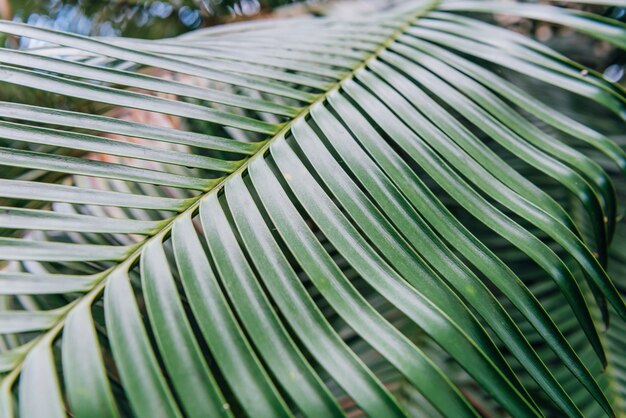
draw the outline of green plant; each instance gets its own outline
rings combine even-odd
[[[372,16],[264,21],[218,27],[158,41],[87,38],[2,20],[0,32],[47,41],[52,45],[24,51],[0,49],[2,97],[25,91],[23,102],[0,102],[0,259],[6,260],[0,275],[0,334],[0,417],[83,417],[332,416],[361,411],[372,417],[511,415],[516,417],[625,415],[626,307],[623,301],[626,235],[617,202],[623,199],[626,156],[612,127],[623,131],[626,96],[622,88],[533,40],[478,19],[490,13],[509,14],[561,24],[626,49],[626,25],[584,12],[542,5],[448,0],[407,2]]]

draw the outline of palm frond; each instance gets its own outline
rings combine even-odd
[[[543,45],[466,13],[505,13],[562,24],[625,49],[626,25],[577,11],[542,5],[447,0],[410,2],[371,16],[313,18],[238,24],[157,41],[91,38],[0,20],[0,32],[46,41],[51,45],[31,50],[0,49],[0,81],[26,91],[42,91],[54,99],[49,106],[7,101],[0,103],[0,258],[6,261],[0,273],[0,417],[239,416],[339,416],[361,412],[374,417],[438,413],[444,416],[479,416],[484,405],[472,393],[515,416],[622,414],[623,388],[608,389],[600,369],[619,370],[626,360],[615,354],[626,306],[606,266],[620,266],[614,255],[621,242],[615,172],[626,173],[626,153],[605,133],[519,87],[521,78],[567,94],[624,127],[626,96],[622,88]],[[608,326],[610,311],[618,316],[607,337],[600,330],[599,315]],[[143,121],[114,116],[119,109],[132,109]],[[447,367],[456,364],[466,377],[457,380]]]

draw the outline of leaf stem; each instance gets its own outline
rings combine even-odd
[[[220,191],[230,179],[234,178],[244,173],[250,163],[259,158],[264,158],[273,143],[284,138],[290,131],[294,125],[308,116],[313,108],[325,102],[329,95],[340,90],[342,85],[368,66],[370,62],[374,61],[385,51],[419,19],[438,6],[441,0],[429,0],[420,5],[417,11],[411,14],[409,18],[386,38],[372,54],[361,62],[342,78],[331,85],[328,90],[321,94],[312,102],[304,108],[288,122],[284,123],[277,133],[263,142],[260,148],[234,171],[215,184],[211,189],[193,199],[187,207],[174,217],[157,232],[134,246],[127,257],[117,265],[100,273],[102,277],[94,282],[93,288],[83,295],[70,303],[65,311],[51,328],[29,343],[31,345],[14,367],[0,382],[0,399],[4,398],[3,393],[9,391],[19,374],[29,352],[40,344],[51,344],[63,328],[67,317],[74,308],[87,304],[92,304],[103,292],[112,273],[119,269],[130,270],[138,260],[145,246],[149,245],[154,240],[163,240],[168,237],[177,219],[188,214],[194,216],[203,200]]]

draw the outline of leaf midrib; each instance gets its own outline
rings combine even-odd
[[[137,244],[132,252],[115,266],[95,275],[101,278],[95,281],[92,288],[86,293],[62,308],[63,312],[51,328],[44,332],[29,343],[30,347],[24,351],[21,359],[2,381],[0,386],[12,385],[19,374],[26,358],[31,351],[41,343],[51,343],[62,329],[69,314],[76,308],[86,304],[92,304],[101,294],[105,288],[113,272],[119,269],[130,270],[140,257],[144,247],[148,245],[154,240],[159,239],[163,240],[167,238],[177,220],[187,215],[194,216],[203,200],[220,191],[230,179],[238,176],[245,172],[250,164],[258,158],[263,158],[274,142],[285,138],[295,124],[306,118],[314,107],[324,103],[331,94],[339,90],[344,83],[353,79],[358,72],[366,68],[370,62],[375,60],[394,43],[419,19],[437,7],[442,0],[429,0],[407,19],[400,27],[390,34],[384,42],[365,59],[343,77],[332,84],[328,90],[320,94],[315,100],[305,107],[270,138],[251,156],[246,160],[234,171],[226,176],[212,188],[197,197],[183,210],[176,215],[156,233]]]

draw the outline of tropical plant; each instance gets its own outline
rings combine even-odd
[[[626,143],[621,136],[626,118],[625,90],[551,49],[488,20],[494,12],[564,25],[626,50],[626,25],[582,11],[537,4],[484,1],[416,0],[366,16],[286,19],[226,25],[158,41],[90,38],[3,20],[0,32],[47,42],[47,46],[26,50],[0,49],[0,259],[5,260],[0,273],[0,417],[43,418],[72,417],[355,416],[360,413],[375,417],[416,416],[626,416],[626,306],[621,298],[626,290],[626,229],[617,203],[625,199]],[[605,0],[594,5],[623,6],[623,1]],[[144,119],[122,117],[123,110]]]

